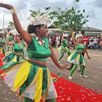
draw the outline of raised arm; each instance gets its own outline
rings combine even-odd
[[[30,43],[32,39],[30,35],[25,31],[23,29],[20,23],[15,10],[13,6],[8,4],[0,3],[0,7],[6,8],[7,9],[11,11],[13,19],[14,24],[17,31],[21,36],[23,40],[27,43]]]
[[[75,33],[76,32],[72,31],[72,40],[74,44],[75,45],[76,45],[75,38]]]

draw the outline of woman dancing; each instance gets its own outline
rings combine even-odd
[[[60,53],[59,62],[64,56],[66,52],[68,56],[72,53],[71,52],[68,48],[68,41],[65,35],[62,36],[61,45],[58,50],[59,50]]]
[[[88,59],[90,59],[90,56],[89,56],[85,46],[82,42],[82,38],[83,38],[82,34],[76,34],[75,39],[74,36],[75,32],[73,30],[72,34],[72,38],[75,46],[75,51],[68,57],[67,61],[71,63],[72,65],[73,63],[73,65],[69,73],[69,74],[68,78],[71,79],[72,79],[72,76],[75,71],[78,67],[79,65],[81,70],[81,75],[79,76],[83,77],[87,77],[88,76],[84,75],[84,71],[86,66],[86,63],[83,55],[82,55],[84,51],[87,55]]]
[[[28,32],[24,31],[19,21],[14,8],[12,5],[0,3],[0,7],[6,8],[7,9],[11,11],[16,29],[24,41],[26,42],[28,47],[27,48],[28,58],[24,58],[27,59],[21,64],[16,64],[16,68],[15,66],[10,64],[10,62],[9,61],[9,66],[5,68],[6,67],[0,68],[3,70],[7,73],[6,75],[5,82],[13,91],[17,91],[19,94],[20,95],[24,95],[24,102],[40,102],[40,101],[42,98],[44,102],[56,102],[56,97],[57,97],[55,88],[49,71],[46,64],[46,61],[48,57],[51,57],[56,66],[61,69],[65,68],[67,65],[68,64],[61,65],[63,64],[58,63],[57,58],[56,60],[55,54],[52,48],[49,44],[46,33],[47,35],[48,30],[46,25],[48,21],[47,21],[45,16],[45,19],[43,15],[43,17],[37,17],[28,27]],[[34,35],[33,38],[30,34]]]

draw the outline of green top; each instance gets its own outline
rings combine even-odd
[[[84,48],[85,50],[85,45],[83,44],[78,44],[76,47],[76,52],[83,52]]]
[[[22,47],[25,47],[24,40],[21,40],[21,43]]]
[[[37,37],[33,37],[32,42],[28,45],[27,54],[28,52],[28,57],[32,59],[44,60],[48,59],[46,58],[49,57],[51,54],[51,52],[49,48],[49,43],[47,38],[45,37],[44,36],[42,40],[44,41],[44,44],[40,45],[38,40]]]
[[[0,39],[0,48],[4,46],[3,45],[5,42],[6,41],[1,38]]]
[[[69,46],[68,45],[68,40],[66,39],[64,39],[61,45],[65,47]]]
[[[13,41],[13,35],[9,35],[9,41]]]
[[[13,48],[14,51],[16,52],[23,51],[23,47],[22,44],[23,43],[19,44],[16,42],[15,41]]]

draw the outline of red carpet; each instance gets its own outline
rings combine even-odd
[[[102,102],[102,94],[99,94],[91,90],[86,88],[74,83],[64,79],[65,78],[60,78],[55,82],[54,82],[56,90],[57,90],[58,98],[57,97],[57,102]],[[55,78],[58,78],[53,74],[51,75]],[[42,100],[41,102],[43,102]]]
[[[99,94],[91,90],[86,88],[74,83],[64,79],[65,78],[60,78],[55,82],[54,82],[56,90],[57,90],[58,98],[57,97],[57,102],[102,102],[102,94]],[[4,65],[3,64],[1,60],[2,60],[3,57],[4,59],[4,55],[2,54],[0,54],[0,66]],[[53,74],[52,76],[55,78],[58,78]],[[0,75],[2,72],[1,70]]]
[[[2,59],[4,58],[4,54],[1,54],[0,52],[0,67],[3,66]],[[2,72],[4,71],[0,71],[0,75]]]
[[[55,83],[55,85],[57,92],[58,95],[57,102],[102,102],[102,94],[99,94],[91,90],[81,86],[77,84],[71,82],[62,78],[59,78]],[[52,76],[57,77],[55,75]]]

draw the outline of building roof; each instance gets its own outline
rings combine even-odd
[[[102,32],[102,30],[92,27],[84,27],[83,26],[82,31],[89,31],[98,32]]]

